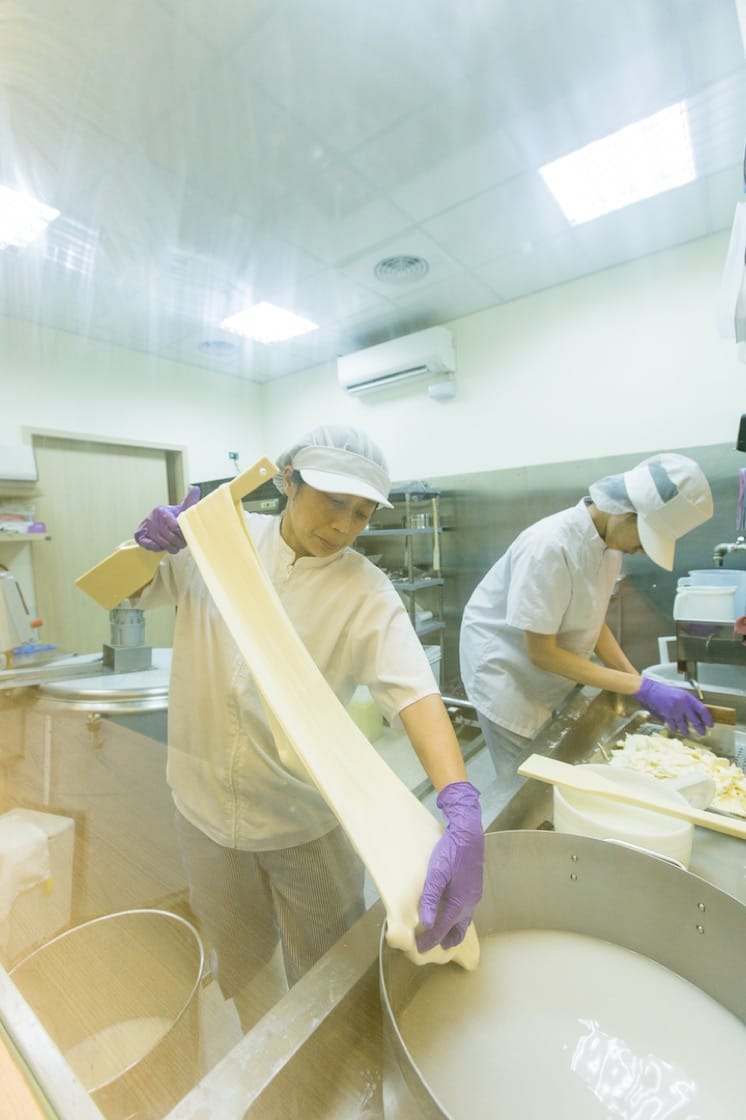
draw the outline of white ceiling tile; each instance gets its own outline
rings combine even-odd
[[[223,205],[234,207],[247,214],[261,219],[275,212],[279,199],[295,190],[326,156],[323,145],[253,82],[250,70],[243,70],[231,63],[224,63],[201,76],[188,93],[178,99],[167,114],[149,121],[143,137],[143,148],[151,163],[168,169],[176,181],[195,189]]]
[[[699,236],[707,221],[706,197],[702,185],[695,182],[575,227],[574,235],[589,257],[594,271],[656,252],[666,247],[682,244]]]
[[[474,312],[491,300],[509,299],[730,227],[735,203],[743,192],[742,165],[746,117],[746,64],[734,0],[538,0],[517,6],[504,0],[383,0],[367,6],[344,0],[181,0],[0,0],[0,184],[26,190],[63,211],[56,224],[29,251],[0,253],[0,311],[233,376],[266,380],[430,323]],[[543,163],[680,99],[689,106],[699,181],[572,231],[536,171]],[[199,348],[202,341],[229,342],[218,325],[225,313],[262,297],[321,321],[321,329],[292,344],[270,348],[244,343],[231,355]],[[400,254],[425,257],[429,275],[405,287],[376,281],[372,271],[379,259]]]
[[[335,360],[339,351],[338,336],[334,331],[317,330],[301,337],[267,345],[244,339],[241,363],[241,377],[262,383],[282,377],[301,369],[306,369],[325,362]]]
[[[349,156],[350,161],[374,184],[383,191],[391,191],[457,158],[459,153],[495,135],[505,117],[504,111],[481,76],[456,83],[446,88],[434,99],[417,110],[403,117],[390,128],[357,147]]]
[[[13,58],[12,74],[4,76],[17,98],[36,102],[40,113],[58,120],[65,133],[81,119],[100,132],[121,141],[131,141],[169,105],[179,100],[187,86],[213,62],[213,55],[183,23],[149,0],[103,5],[94,0],[63,0],[59,4],[33,0],[28,4],[11,8],[11,15],[3,22],[4,48]]]
[[[212,0],[156,0],[159,4],[171,14],[172,18],[186,24],[194,34],[222,54],[233,52],[269,18],[275,13],[278,7],[278,0],[249,0],[249,2],[233,3],[226,2],[216,3]]]
[[[539,239],[560,233],[567,229],[567,221],[538,175],[530,174],[519,176],[423,223],[423,227],[438,244],[468,267],[475,267],[499,255],[521,250],[525,245]]]
[[[702,182],[703,191],[708,221],[708,232],[712,233],[731,228],[736,206],[744,198],[744,178],[743,167],[740,163],[725,170],[706,177]]]
[[[737,8],[737,0],[707,0],[706,5],[694,0],[688,0],[689,19],[681,37],[688,45],[694,83],[703,85],[716,80],[726,73],[743,65],[744,57],[744,45],[740,36]]]
[[[389,189],[391,200],[416,220],[427,218],[460,202],[480,194],[489,188],[516,176],[525,168],[511,141],[501,130],[486,138],[462,148],[424,172]]]
[[[601,75],[588,78],[579,73],[569,85],[566,95],[553,101],[530,113],[517,116],[506,124],[506,130],[530,167],[536,168],[652,114],[683,97],[685,89],[685,65],[680,49],[676,44],[668,44],[653,52],[645,52]]]
[[[421,317],[423,325],[432,325],[456,319],[502,302],[499,293],[481,276],[462,273],[423,288],[400,295],[395,301],[396,308],[410,315],[415,314]]]
[[[593,271],[593,265],[572,230],[559,236],[545,239],[528,244],[521,250],[499,257],[476,270],[476,275],[485,282],[504,300],[514,299],[579,278]]]
[[[746,134],[746,72],[742,69],[716,82],[712,82],[694,95],[685,100],[687,115],[698,176],[705,176],[730,166],[742,156]]]
[[[293,285],[286,285],[276,297],[271,288],[267,290],[267,297],[273,302],[283,301],[282,305],[293,309],[296,313],[308,318],[322,326],[329,327],[338,321],[344,321],[359,314],[372,312],[385,313],[388,307],[387,301],[369,287],[356,282],[339,270],[328,269],[304,279]]]
[[[278,224],[288,241],[329,264],[336,264],[369,245],[376,244],[408,227],[412,221],[386,198],[375,196],[344,213],[330,214],[322,212],[313,198],[304,194],[288,200],[277,220]]]
[[[366,286],[386,299],[397,298],[404,292],[452,276],[461,271],[461,265],[452,259],[441,247],[419,229],[414,227],[340,264],[345,276]],[[375,267],[381,260],[403,256],[424,259],[427,263],[428,269],[424,278],[402,283],[376,278]]]
[[[348,0],[293,0],[279,7],[274,18],[262,25],[242,48],[242,60],[254,77],[279,103],[340,151],[347,151],[430,99],[442,88],[469,74],[469,64],[438,31],[437,17],[431,18],[429,5],[410,5],[404,13],[398,0],[382,0],[366,7],[350,4]],[[467,27],[468,4],[458,26]],[[448,6],[437,6],[442,13]]]

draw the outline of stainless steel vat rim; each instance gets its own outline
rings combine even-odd
[[[168,697],[169,685],[161,681],[148,687],[118,687],[87,685],[81,688],[76,686],[74,681],[67,682],[63,687],[61,682],[45,685],[39,687],[39,693],[43,698],[75,701],[88,699],[123,700],[157,698],[162,699]]]
[[[150,697],[167,697],[169,686],[168,682],[162,680],[148,687],[137,686],[133,687],[112,687],[103,685],[87,685],[81,688],[76,685],[75,681],[50,683],[39,687],[40,694],[49,697],[92,699],[99,697],[110,699],[123,698]],[[102,682],[107,679],[102,677]]]
[[[162,693],[158,692],[149,697],[133,693],[131,697],[124,697],[119,694],[112,694],[110,698],[105,694],[95,694],[90,700],[83,697],[79,699],[44,695],[34,707],[39,711],[47,711],[88,712],[102,714],[119,714],[130,713],[134,714],[155,711],[162,711],[167,708],[168,694],[167,690]]]
[[[38,686],[39,697],[44,703],[41,707],[48,705],[68,710],[113,713],[163,710],[167,707],[172,649],[157,648],[152,650],[153,663],[150,669],[113,673],[107,671],[95,676],[63,678],[46,682]]]
[[[746,1024],[746,973],[738,966],[746,932],[746,905],[702,879],[662,859],[603,840],[533,829],[486,834],[485,892],[474,917],[480,935],[518,929],[551,929],[585,934],[638,952],[692,983]],[[379,980],[385,1047],[393,1055],[394,1077],[388,1093],[404,1092],[407,1105],[416,1104],[418,1120],[456,1120],[437,1099],[411,1055],[398,1026],[398,1015],[435,965],[419,967],[385,943],[385,922],[379,940]]]

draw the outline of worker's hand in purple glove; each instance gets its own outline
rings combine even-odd
[[[641,688],[634,694],[634,698],[645,708],[653,714],[663,719],[671,730],[685,736],[690,732],[690,724],[698,734],[704,735],[708,727],[713,727],[713,717],[706,707],[688,690],[654,681],[643,676]]]
[[[478,790],[470,782],[450,783],[441,790],[436,802],[447,821],[447,828],[432,852],[420,904],[420,918],[425,930],[417,936],[417,946],[421,953],[438,945],[447,950],[463,941],[475,907],[482,895],[484,853],[485,847]]]
[[[135,541],[143,548],[154,551],[165,551],[174,554],[186,547],[186,542],[178,524],[178,515],[198,502],[200,495],[199,486],[191,486],[185,498],[177,505],[171,506],[163,505],[155,507],[141,523],[134,534]]]

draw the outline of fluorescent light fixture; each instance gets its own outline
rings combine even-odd
[[[29,196],[0,185],[0,250],[11,246],[22,248],[27,246],[41,234],[48,224],[59,216],[60,211],[44,204]]]
[[[221,328],[266,344],[290,339],[318,329],[318,325],[312,322],[265,301],[261,301],[253,306],[227,318],[220,323]]]
[[[544,166],[539,171],[571,224],[578,225],[689,182],[696,178],[696,173],[685,104],[681,101]]]

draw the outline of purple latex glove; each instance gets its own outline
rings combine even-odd
[[[483,867],[485,847],[478,790],[468,782],[454,782],[441,789],[436,803],[448,822],[446,830],[436,845],[431,856],[420,903],[420,919],[426,931],[416,937],[419,952],[425,952],[439,944],[446,950],[462,942],[471,919],[472,913],[482,894]]]
[[[165,551],[174,554],[186,547],[186,542],[178,524],[178,515],[198,502],[200,495],[199,486],[193,485],[182,502],[173,506],[158,506],[143,520],[134,534],[135,541],[144,548],[154,551]]]
[[[699,735],[704,735],[708,727],[713,727],[713,717],[704,705],[689,691],[662,683],[643,677],[641,688],[633,695],[641,706],[665,721],[671,730],[686,736],[690,730],[689,723]]]

